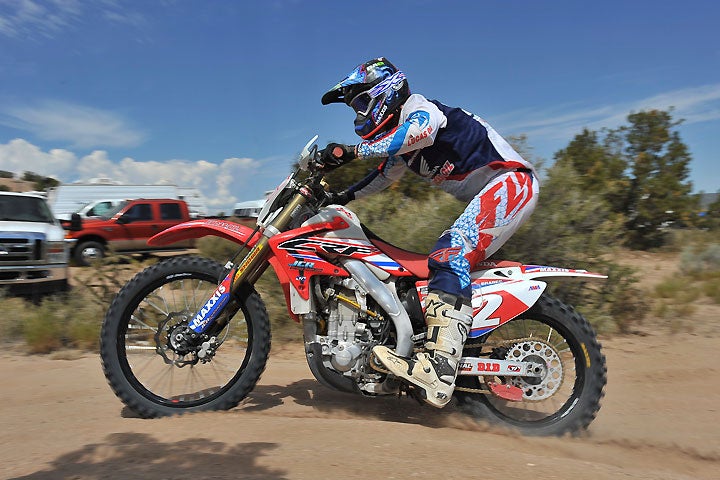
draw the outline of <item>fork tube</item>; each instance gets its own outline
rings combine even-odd
[[[226,315],[224,318],[222,314],[228,305],[233,305],[235,309],[237,305],[233,299],[234,294],[240,289],[241,285],[255,282],[267,267],[267,260],[270,254],[269,243],[269,238],[283,230],[289,224],[298,208],[307,202],[306,197],[298,193],[288,203],[282,211],[263,232],[263,236],[245,257],[238,267],[231,270],[218,286],[211,296],[189,322],[189,329],[198,334],[207,331],[210,326],[217,322],[216,328],[222,328],[229,319]]]
[[[253,283],[257,280],[267,267],[266,261],[269,254],[269,238],[273,236],[277,233],[284,230],[291,221],[296,210],[307,202],[307,198],[298,192],[288,203],[280,214],[271,222],[270,226],[266,227],[263,232],[263,236],[258,242],[250,251],[237,268],[232,283],[233,293],[244,283]]]

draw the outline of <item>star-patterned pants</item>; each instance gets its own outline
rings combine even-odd
[[[471,299],[470,272],[473,266],[489,257],[501,247],[529,217],[536,206],[539,189],[538,182],[530,171],[514,171],[501,174],[493,178],[469,203],[458,219],[442,234],[429,257],[430,278],[428,289],[441,291]]]

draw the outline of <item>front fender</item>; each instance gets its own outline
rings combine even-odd
[[[259,239],[261,234],[257,232],[250,238],[253,231],[251,228],[234,222],[217,219],[199,219],[176,225],[165,230],[155,235],[148,240],[148,245],[153,246],[162,246],[174,243],[179,241],[207,236],[217,236],[234,242],[239,244],[247,242],[247,246],[251,247],[255,245]]]

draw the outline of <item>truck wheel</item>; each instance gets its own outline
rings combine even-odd
[[[105,255],[105,246],[99,242],[93,241],[84,241],[75,248],[73,256],[77,264],[82,266],[86,266],[97,260],[102,259]]]

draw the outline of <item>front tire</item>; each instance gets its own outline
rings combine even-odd
[[[105,245],[97,241],[93,241],[87,240],[77,245],[74,250],[73,255],[76,263],[81,266],[87,266],[93,263],[93,262],[101,260],[105,255]]]
[[[101,358],[106,379],[116,394],[133,412],[146,419],[192,411],[225,410],[235,407],[253,389],[265,367],[270,349],[270,326],[266,309],[258,293],[248,285],[238,295],[239,307],[222,330],[214,334],[221,344],[207,362],[196,354],[174,351],[170,341],[171,333],[183,328],[213,293],[224,270],[220,264],[197,256],[183,256],[165,260],[142,271],[123,287],[108,309],[101,332]]]
[[[548,367],[546,377],[540,379],[517,377],[458,377],[456,395],[462,408],[476,417],[520,431],[523,435],[548,436],[575,435],[587,429],[599,410],[607,379],[606,363],[594,331],[588,321],[571,307],[547,295],[543,295],[530,310],[482,337],[482,346],[478,348],[470,339],[464,355],[503,359],[524,360],[543,363]],[[461,390],[486,389],[489,381],[520,387],[523,391],[522,401],[507,401],[488,393],[482,394]]]

